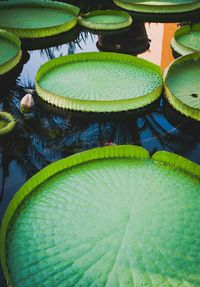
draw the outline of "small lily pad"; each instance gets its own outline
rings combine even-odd
[[[167,99],[172,106],[177,110],[183,114],[193,119],[200,121],[200,60],[200,53],[194,53],[179,58],[171,64],[169,68],[165,71],[165,79],[164,83],[165,89],[165,94]]]
[[[13,34],[4,30],[1,30],[0,28],[0,76],[6,73],[11,70],[20,62],[22,55],[21,47],[21,43],[19,39]]]
[[[184,26],[177,30],[175,33],[171,43],[171,46],[174,51],[180,55],[184,56],[185,55],[196,52],[200,52],[200,24],[195,24],[190,26],[188,25]]]
[[[0,112],[0,136],[4,135],[11,132],[15,126],[16,123],[15,120],[12,115],[6,112]]]
[[[127,13],[122,11],[110,10],[95,10],[97,11],[92,11],[86,14],[81,14],[79,17],[79,24],[89,29],[100,30],[115,30],[122,29],[128,27],[132,24],[132,17]]]

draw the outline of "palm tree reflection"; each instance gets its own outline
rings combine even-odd
[[[54,108],[38,99],[37,95],[35,95],[36,106],[30,115],[23,115],[20,110],[20,100],[26,89],[33,89],[33,83],[29,83],[29,87],[23,87],[18,79],[14,85],[1,99],[1,108],[13,114],[18,121],[17,126],[13,133],[1,139],[0,144],[0,164],[2,181],[0,194],[9,192],[13,193],[13,186],[7,189],[5,183],[12,180],[11,165],[16,172],[22,174],[23,179],[16,183],[16,191],[23,182],[27,180],[38,171],[52,162],[78,152],[99,146],[103,146],[107,143],[124,144],[133,144],[140,145],[148,149],[150,153],[160,150],[166,150],[185,155],[185,151],[187,151],[186,157],[190,157],[190,153],[200,145],[200,137],[183,132],[179,126],[171,124],[164,115],[162,101],[143,110],[138,112],[132,112],[115,115],[110,114],[100,115],[88,114],[65,111]],[[195,160],[200,162],[200,159]]]

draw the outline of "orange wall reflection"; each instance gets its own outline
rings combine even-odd
[[[151,45],[149,51],[146,52],[140,55],[139,56],[139,57],[150,61],[160,66],[161,66],[162,70],[163,70],[174,60],[171,49],[170,44],[173,37],[174,33],[177,29],[177,24],[168,24],[154,23],[148,24],[148,22],[145,26],[147,31],[148,36],[151,41]]]
[[[161,66],[163,70],[174,60],[172,53],[172,51],[170,45],[172,39],[175,31],[177,30],[177,24],[173,24],[175,23],[171,24],[166,24],[164,25],[164,29],[162,45],[162,49]]]

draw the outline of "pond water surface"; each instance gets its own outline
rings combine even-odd
[[[200,164],[200,141],[199,124],[190,121],[173,110],[165,101],[163,97],[153,105],[145,109],[135,112],[122,113],[117,115],[108,114],[104,115],[88,114],[66,111],[61,111],[40,101],[35,93],[33,92],[36,105],[32,113],[25,116],[20,111],[20,101],[27,92],[34,90],[34,81],[37,70],[45,62],[56,57],[70,54],[94,51],[108,51],[121,52],[147,59],[159,65],[164,69],[173,59],[170,47],[170,42],[173,32],[177,29],[177,24],[138,23],[133,25],[131,29],[122,33],[97,35],[77,28],[67,34],[49,39],[27,43],[23,46],[29,51],[24,51],[23,60],[15,71],[1,81],[0,108],[13,114],[18,121],[17,126],[13,133],[0,139],[0,222],[10,201],[18,189],[32,176],[50,163],[81,151],[111,143],[140,145],[147,149],[151,154],[158,150],[164,150],[174,152]],[[0,286],[6,286],[1,274],[0,279]],[[85,11],[89,7],[86,2]]]

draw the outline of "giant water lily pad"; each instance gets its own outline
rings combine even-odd
[[[200,52],[200,24],[196,24],[192,25],[187,25],[182,27],[176,31],[171,43],[172,49],[177,53],[182,56],[185,55],[195,52]]]
[[[200,210],[200,166],[174,154],[166,152],[158,152],[150,159],[148,152],[141,147],[127,146],[115,146],[95,149],[75,155],[50,165],[32,178],[21,188],[9,205],[3,220],[0,236],[1,243],[0,248],[1,263],[9,286],[21,287],[32,286],[85,286],[151,286],[158,287],[183,286],[192,287],[199,286],[200,282],[199,270],[200,266],[199,256],[200,250],[199,240],[200,236],[199,222]]]
[[[161,71],[159,67],[147,61],[131,56],[113,53],[83,53],[62,57],[52,60],[44,64],[39,70],[36,77],[36,89],[40,97],[46,101],[58,107],[75,110],[98,112],[116,112],[138,108],[149,104],[155,100],[160,96],[162,89],[162,80]]]
[[[193,119],[200,121],[200,60],[200,53],[194,53],[181,57],[172,63],[170,67],[166,70],[165,75],[165,79],[164,84],[166,97],[171,105],[177,110],[183,114]]]
[[[69,30],[74,27],[77,23],[79,8],[68,4],[50,1],[46,0],[40,1],[39,0],[25,1],[19,0],[21,1],[10,0],[12,1],[0,1],[0,27],[15,33],[15,34],[21,38],[38,38],[58,34]]]
[[[97,30],[116,30],[125,28],[131,25],[132,23],[132,17],[127,13],[122,11],[108,10],[96,10],[90,12],[86,14],[82,14],[79,18],[79,24],[87,28]]]
[[[192,11],[200,8],[200,1],[198,0],[161,0],[163,1],[157,0],[152,1],[150,0],[113,0],[114,3],[118,6],[128,10],[137,12],[146,13],[175,13],[179,13]]]
[[[11,132],[15,126],[16,123],[15,120],[12,115],[6,112],[0,112],[0,136],[7,134]]]
[[[16,66],[20,61],[21,57],[22,57],[21,44],[20,40],[13,34],[6,31],[0,29],[0,75],[2,75],[6,73]]]

